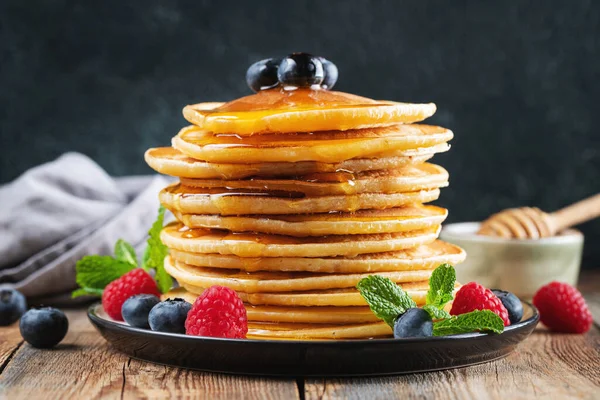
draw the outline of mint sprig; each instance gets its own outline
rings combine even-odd
[[[442,264],[433,271],[429,281],[429,288],[426,298],[426,304],[422,307],[430,316],[434,322],[433,327],[433,336],[449,335],[477,331],[499,333],[503,332],[504,326],[502,319],[490,310],[475,311],[455,316],[451,316],[444,308],[453,298],[453,294],[456,281],[456,273],[454,267],[448,264]],[[417,306],[407,293],[398,285],[386,277],[373,275],[363,279],[358,283],[357,288],[375,315],[393,328],[397,318],[407,310]]]
[[[504,328],[503,320],[496,314],[489,310],[476,310],[471,312],[450,317],[451,318],[435,322],[433,326],[433,336],[441,336],[465,333],[476,331],[497,333],[498,334],[503,332]]]
[[[395,283],[389,279],[378,275],[373,275],[362,279],[357,285],[357,288],[375,315],[384,321],[393,328],[396,318],[410,308],[416,307],[416,304],[405,291],[404,291]]]
[[[120,238],[115,244],[114,257],[109,256],[91,255],[84,257],[76,263],[76,282],[81,287],[71,293],[73,298],[86,295],[91,296],[101,296],[105,287],[110,283],[139,266],[138,260],[133,246]],[[161,205],[158,215],[149,232],[148,244],[145,250],[141,267],[148,271],[155,268],[155,277],[159,290],[163,293],[171,289],[172,279],[164,268],[164,259],[168,253],[168,249],[160,240],[160,232],[164,224],[164,217],[165,209]]]

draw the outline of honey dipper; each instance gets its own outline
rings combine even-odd
[[[547,213],[542,211],[538,208],[530,207],[507,209],[491,216],[481,224],[478,234],[490,236],[495,236],[507,238],[530,239],[535,239],[553,236],[557,233],[565,229],[579,224],[600,216],[600,194],[597,194],[552,213]]]

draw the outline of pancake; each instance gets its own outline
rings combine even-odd
[[[447,216],[447,210],[436,206],[410,205],[405,207],[380,210],[360,210],[353,213],[333,213],[313,214],[229,216],[184,214],[174,211],[175,218],[190,228],[204,228],[221,229],[239,232],[256,232],[304,237],[311,236],[361,234],[367,234],[401,232],[424,229],[441,224]]]
[[[215,133],[225,133],[234,132],[240,135],[274,132],[294,132],[300,130],[307,132],[330,130],[342,130],[370,127],[386,126],[392,124],[417,122],[429,117],[435,113],[437,107],[433,104],[415,104],[386,101],[378,101],[342,92],[304,89],[289,90],[277,89],[264,90],[252,95],[240,98],[224,104],[216,103],[204,103],[186,106],[183,111],[184,117],[192,123]]]
[[[264,257],[244,258],[232,255],[210,254],[193,253],[171,249],[170,256],[174,259],[192,265],[215,268],[240,269],[248,272],[261,271],[299,271],[329,273],[377,273],[385,271],[406,271],[428,269],[433,269],[444,263],[455,265],[465,260],[466,254],[460,247],[442,241],[438,240],[432,243],[394,252],[363,254],[352,258],[336,257],[317,258],[291,257],[272,258]]]
[[[250,272],[235,270],[191,266],[167,257],[165,261],[165,267],[168,273],[178,281],[200,287],[209,287],[213,285],[227,286],[234,290],[247,293],[276,292],[292,292],[312,290],[347,288],[354,288],[361,279],[368,277],[370,273],[358,274],[334,274],[303,272]],[[382,272],[377,274],[388,278],[397,283],[402,283],[428,280],[433,270],[410,270],[408,271]]]
[[[327,324],[351,324],[380,321],[372,312],[368,307],[292,307],[270,306],[256,306],[245,304],[249,321],[284,323]],[[182,288],[177,288],[160,296],[164,300],[171,298],[181,298],[193,304],[198,295],[188,292]]]
[[[274,192],[236,189],[230,190],[223,188],[194,188],[175,183],[160,191],[159,197],[160,201],[168,209],[184,214],[250,215],[257,214],[304,214],[334,212],[351,212],[367,209],[382,209],[398,207],[418,203],[425,203],[436,200],[439,196],[439,189],[433,189],[410,192],[389,194],[383,193],[365,193],[350,195],[342,195],[307,197],[300,193],[294,192]]]
[[[185,127],[172,140],[172,146],[191,158],[216,163],[244,164],[251,163],[315,161],[325,163],[337,163],[356,158],[369,158],[391,151],[411,150],[439,145],[447,142],[453,138],[452,131],[440,127],[425,125],[394,125],[387,127],[344,131],[330,131],[314,133],[295,133],[260,135],[245,137],[234,134],[224,134],[218,135],[194,126]]]
[[[212,180],[181,178],[181,184],[187,187],[217,189],[224,188],[231,190],[281,192],[301,193],[305,196],[318,196],[347,195],[363,193],[395,193],[412,192],[448,186],[448,172],[443,168],[433,164],[425,163],[416,165],[409,165],[399,169],[370,171],[353,174],[348,172],[318,173],[285,179],[275,179],[255,178],[243,180]]]
[[[314,290],[309,291],[295,292],[253,293],[247,293],[238,291],[237,293],[244,302],[254,305],[287,306],[293,307],[316,306],[333,306],[337,307],[356,306],[367,306],[366,302],[357,290],[353,288],[344,288],[340,289]],[[429,285],[428,281],[405,283],[400,285],[416,303],[420,306],[425,304],[426,295]],[[205,287],[197,286],[183,282],[178,283],[189,292],[199,295],[206,289]]]
[[[331,257],[338,256],[353,257],[359,254],[384,252],[393,251],[433,242],[439,234],[440,226],[417,231],[367,235],[338,235],[300,238],[290,236],[253,233],[233,233],[228,231],[204,229],[190,229],[179,223],[173,223],[166,226],[162,231],[160,237],[163,243],[171,249],[196,253],[208,253],[229,254],[241,257]]]
[[[178,177],[202,179],[242,179],[255,176],[266,177],[277,177],[294,176],[325,172],[344,172],[355,173],[372,170],[394,169],[403,167],[410,164],[417,164],[425,162],[436,153],[447,151],[450,146],[445,143],[430,147],[408,150],[392,151],[372,156],[378,158],[349,159],[338,163],[323,163],[311,161],[299,162],[285,162],[242,164],[211,163],[194,159],[185,155],[175,148],[167,147],[149,149],[145,154],[145,159],[149,166],[159,173]]]
[[[247,337],[249,339],[278,340],[334,340],[363,339],[383,337],[391,337],[392,333],[392,329],[384,322],[378,322],[358,324],[340,325],[335,324],[325,325],[282,323],[270,323],[250,322]]]

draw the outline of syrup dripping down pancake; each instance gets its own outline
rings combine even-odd
[[[162,204],[171,210],[184,214],[250,215],[259,214],[271,215],[276,214],[303,214],[337,212],[351,212],[367,209],[384,209],[404,206],[417,203],[425,203],[436,200],[439,196],[439,189],[433,189],[411,192],[387,194],[383,193],[365,193],[350,195],[342,195],[311,197],[304,197],[303,193],[293,192],[273,192],[250,190],[230,190],[223,188],[194,188],[175,183],[160,191],[159,198]]]
[[[405,271],[429,269],[433,269],[444,263],[455,265],[463,262],[467,254],[459,247],[442,241],[438,240],[432,243],[398,251],[366,254],[362,254],[355,257],[323,257],[317,258],[295,257],[241,257],[230,255],[195,253],[171,249],[170,256],[174,259],[190,265],[215,268],[238,269],[249,272],[260,271],[300,271],[324,273],[376,273],[388,271]]]
[[[174,214],[179,221],[191,228],[200,228],[221,229],[239,232],[256,232],[303,237],[308,236],[389,233],[426,229],[442,223],[447,215],[447,210],[434,206],[427,206],[415,204],[400,208],[394,208],[378,210],[360,210],[353,213],[340,213],[336,212],[317,214],[272,215],[229,216],[182,214],[175,210]]]
[[[228,180],[255,177],[289,177],[316,173],[331,172],[340,172],[357,173],[365,171],[393,169],[400,168],[412,164],[420,164],[430,159],[434,154],[447,151],[450,146],[445,143],[434,146],[409,150],[391,151],[375,155],[371,158],[351,159],[336,163],[323,163],[311,161],[297,162],[283,162],[240,164],[211,163],[194,159],[185,155],[175,148],[167,147],[149,149],[145,154],[145,159],[149,166],[159,173],[184,178],[207,179],[223,179]]]
[[[246,164],[251,163],[311,161],[325,163],[337,163],[356,158],[371,158],[383,153],[431,147],[446,143],[453,138],[453,133],[448,129],[427,125],[394,125],[387,127],[344,131],[330,131],[314,133],[294,133],[261,135],[245,137],[234,134],[215,134],[194,126],[185,127],[172,140],[172,146],[193,159],[216,163]]]
[[[274,89],[260,91],[255,94],[237,99],[227,103],[204,103],[186,106],[183,111],[184,117],[191,123],[216,133],[225,133],[234,132],[240,135],[250,135],[260,133],[279,133],[303,131],[307,132],[333,130],[343,130],[385,126],[393,124],[418,122],[433,115],[437,109],[434,104],[415,104],[373,100],[363,97],[337,91],[301,89],[291,90]]]
[[[172,223],[163,229],[160,236],[163,243],[171,249],[195,253],[212,253],[236,255],[240,257],[327,257],[340,256],[353,257],[359,254],[385,252],[394,251],[432,242],[438,237],[440,226],[417,231],[367,235],[338,235],[302,238],[290,236],[253,233],[237,233],[228,231],[204,229],[191,229],[179,223]]]

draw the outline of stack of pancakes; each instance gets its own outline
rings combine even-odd
[[[227,103],[206,103],[185,107],[183,116],[194,125],[182,129],[172,142],[173,147],[149,149],[146,154],[147,163],[158,172],[179,177],[180,181],[166,188],[160,194],[161,203],[173,212],[178,221],[165,227],[160,238],[171,249],[164,266],[182,287],[168,294],[192,301],[212,284],[233,288],[246,304],[249,323],[248,337],[286,339],[343,339],[389,336],[392,329],[375,317],[355,287],[359,280],[371,274],[382,275],[398,283],[419,305],[424,304],[430,274],[440,263],[460,263],[466,255],[460,248],[437,240],[440,225],[447,215],[447,209],[423,204],[438,199],[440,188],[448,185],[448,174],[443,168],[426,162],[436,153],[448,150],[452,132],[441,127],[413,124],[435,113],[435,105],[381,102],[340,92],[307,89],[270,89]]]

